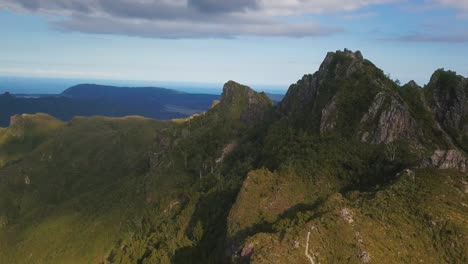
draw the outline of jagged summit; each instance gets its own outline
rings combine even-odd
[[[233,81],[228,81],[224,86],[220,101],[214,109],[219,109],[232,118],[241,120],[244,123],[250,125],[262,119],[268,110],[272,108],[272,102],[264,92],[258,93],[249,87]]]
[[[318,70],[313,74],[307,74],[295,84],[291,85],[285,97],[279,107],[280,111],[284,113],[297,112],[303,112],[304,106],[312,103],[316,97],[328,97],[322,99],[327,100],[331,96],[342,86],[338,82],[351,77],[356,78],[365,77],[366,74],[373,75],[375,80],[384,80],[385,76],[381,70],[376,67],[369,61],[365,59],[360,51],[354,52],[345,48],[344,51],[329,52],[321,64]],[[381,81],[376,84],[381,85]]]
[[[342,59],[346,58],[346,59],[355,61],[360,62],[364,61],[364,58],[361,52],[359,51],[354,52],[345,48],[343,51],[339,50],[335,52],[328,52],[319,69],[319,72],[327,71],[325,70],[339,57],[343,58]]]
[[[432,74],[430,81],[425,88],[425,93],[426,99],[437,120],[443,128],[455,141],[455,143],[466,151],[468,151],[468,79],[456,74],[456,72],[439,69]]]
[[[254,90],[247,86],[238,83],[234,81],[231,80],[224,84],[223,89],[223,90],[220,101],[222,104],[226,104],[239,103],[235,101],[241,100],[244,97],[250,97],[255,96],[253,95],[257,93]]]
[[[403,86],[412,87],[422,88],[413,80],[410,81]]]
[[[346,49],[343,51],[329,52],[320,66],[318,71],[313,74],[304,75],[302,79],[295,84],[291,85],[284,99],[280,104],[278,108],[281,114],[296,119],[297,123],[304,124],[317,132],[322,131],[327,131],[343,125],[349,128],[356,127],[365,111],[369,108],[374,98],[379,92],[392,90],[396,86],[392,81],[385,77],[384,73],[368,60],[364,59],[363,55],[359,51],[353,52]]]
[[[337,135],[350,139],[354,139],[374,144],[398,142],[402,140],[407,140],[416,148],[431,145],[431,149],[435,147],[446,147],[449,142],[442,137],[436,135],[442,133],[431,117],[430,109],[427,107],[422,90],[413,80],[402,88],[386,76],[383,71],[367,60],[363,56],[359,51],[354,52],[346,49],[343,51],[329,52],[320,66],[319,70],[312,74],[304,75],[302,79],[290,87],[283,101],[278,105],[278,113],[286,118],[294,125],[321,135]],[[457,114],[461,111],[457,105]],[[466,97],[460,96],[461,100]]]

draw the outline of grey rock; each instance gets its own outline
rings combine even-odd
[[[331,130],[335,128],[337,120],[336,121],[337,115],[337,100],[336,95],[326,107],[322,109],[322,115],[320,127],[320,132],[322,135]]]
[[[437,70],[432,76],[430,81],[427,86],[426,96],[430,107],[441,126],[459,145],[466,150],[468,149],[468,144],[465,140],[463,144],[463,138],[468,139],[468,79],[458,75],[454,72],[441,70]]]
[[[423,161],[421,167],[432,167],[442,169],[456,169],[462,172],[467,172],[468,164],[468,160],[460,151],[453,149],[448,150],[435,150],[432,156]]]
[[[411,115],[405,102],[397,95],[391,95],[385,92],[379,92],[376,96],[367,113],[361,118],[361,126],[360,137],[362,141],[377,144],[383,143],[387,144],[402,139],[410,139],[414,140],[419,134],[417,123]]]

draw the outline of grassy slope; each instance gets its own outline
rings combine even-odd
[[[48,115],[42,114],[29,115],[29,114],[15,116],[16,122],[8,128],[0,128],[0,168],[11,162],[19,159],[39,145],[42,142],[53,135],[55,131],[62,127],[64,123]]]
[[[406,174],[396,179],[392,185],[370,192],[360,192],[356,191],[332,194],[314,207],[295,212],[273,222],[268,226],[263,226],[263,231],[249,237],[244,241],[243,247],[250,245],[254,248],[250,263],[308,263],[305,252],[307,232],[311,232],[309,254],[315,256],[315,260],[321,263],[360,263],[360,257],[367,253],[372,263],[465,263],[468,259],[467,251],[468,233],[466,214],[468,199],[466,195],[466,182],[463,183],[465,175],[452,171],[439,171],[417,170],[414,179]],[[311,188],[307,193],[298,189],[282,196],[301,195],[306,196],[318,191]],[[347,210],[353,221],[349,223],[343,210]],[[273,201],[277,198],[272,194],[263,199]],[[239,201],[233,208],[248,206]],[[259,217],[265,213],[256,211]]]

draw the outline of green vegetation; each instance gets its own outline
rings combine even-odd
[[[0,157],[3,162],[0,171],[0,263],[310,263],[309,256],[319,263],[467,263],[468,228],[466,172],[418,167],[427,150],[443,147],[455,147],[440,138],[435,115],[426,105],[421,88],[408,86],[399,87],[359,53],[344,52],[330,53],[318,73],[306,76],[291,88],[283,102],[274,108],[266,95],[231,81],[226,84],[222,98],[206,112],[187,118],[164,122],[138,117],[115,118],[97,117],[77,117],[65,124],[45,115],[18,116],[10,127],[0,130]],[[392,142],[373,144],[361,140],[362,118],[373,104],[378,93],[384,93],[403,102],[399,106],[417,121],[413,139],[422,137],[420,149],[416,149],[408,137],[395,137]],[[324,108],[336,104],[335,125],[330,131],[321,131]],[[382,129],[382,124],[371,122],[366,129]],[[383,103],[381,111],[385,111],[389,104]]]
[[[49,116],[44,114],[40,114],[30,115],[25,114],[21,115],[18,115],[11,118],[12,124],[7,128],[0,128],[0,169],[9,163],[19,160],[26,154],[31,151],[45,140],[53,135],[55,131],[62,127],[64,123]]]

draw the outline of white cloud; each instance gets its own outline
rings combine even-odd
[[[432,0],[436,3],[445,6],[458,9],[464,11],[468,11],[468,0]]]
[[[468,18],[468,0],[430,0],[432,4],[443,7],[450,8],[457,10],[458,14],[457,13],[457,18]]]
[[[344,20],[345,19],[352,20],[366,19],[368,18],[377,17],[379,14],[376,12],[367,12],[365,13],[358,13],[343,15]]]

